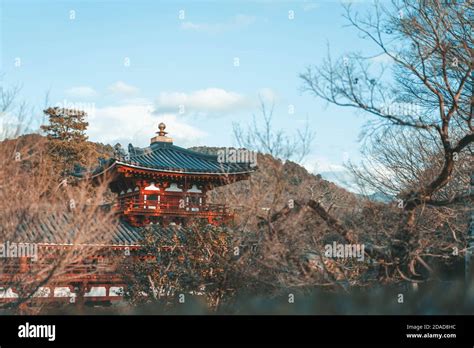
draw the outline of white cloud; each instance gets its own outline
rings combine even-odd
[[[320,174],[324,179],[334,183],[339,186],[344,188],[352,192],[358,193],[360,189],[356,182],[356,181],[351,172],[348,171],[342,164],[336,163],[330,159],[320,156],[311,156],[306,160],[304,161],[303,166],[311,173],[315,175]],[[345,157],[344,153],[342,157]]]
[[[171,136],[178,145],[186,147],[194,145],[207,134],[185,123],[173,114],[161,114],[158,118],[154,112],[153,104],[149,103],[129,104],[96,108],[94,115],[88,119],[89,125],[88,134],[91,140],[110,144],[114,144],[118,142],[125,146],[132,142],[136,146],[144,147],[149,145],[150,138],[152,138],[158,130],[157,126],[161,122],[165,123]]]
[[[199,23],[188,21],[181,23],[181,29],[185,30],[202,32],[213,33],[217,33],[230,30],[236,30],[244,28],[249,26],[256,22],[256,17],[242,14],[238,14],[225,22],[219,23]]]
[[[309,156],[303,163],[304,167],[310,172],[316,174],[323,172],[342,172],[346,171],[345,167],[341,164],[335,163],[331,160],[325,157],[319,156]]]
[[[345,188],[345,189],[354,193],[361,193],[361,188],[354,177],[351,172],[347,171],[335,171],[321,172],[320,174],[324,179],[334,183],[340,187]]]
[[[111,93],[119,95],[133,95],[137,93],[138,93],[139,89],[136,87],[127,84],[121,81],[117,81],[117,82],[109,86],[108,89]]]
[[[221,113],[232,112],[243,109],[251,108],[255,105],[254,101],[238,93],[224,90],[219,88],[208,88],[188,93],[180,92],[164,92],[159,95],[156,101],[156,113],[171,112],[178,112],[183,113],[194,112],[207,114],[210,113]]]
[[[82,98],[88,98],[95,97],[99,94],[92,87],[86,86],[74,86],[76,87],[72,87],[65,91],[65,92],[68,96]]]

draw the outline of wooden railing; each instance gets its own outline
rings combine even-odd
[[[133,198],[129,198],[117,203],[115,206],[117,210],[126,214],[134,213],[158,215],[168,215],[166,214],[187,216],[192,215],[216,215],[227,216],[231,214],[225,204],[191,204],[168,202],[161,202],[154,200],[148,200]]]

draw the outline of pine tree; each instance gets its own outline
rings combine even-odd
[[[85,166],[90,163],[94,150],[88,142],[88,138],[85,132],[88,126],[88,122],[84,121],[87,115],[84,111],[55,107],[51,107],[43,111],[49,117],[49,124],[40,127],[47,134],[48,144],[48,153],[53,163],[53,169],[57,171],[62,177],[71,175],[75,166]]]

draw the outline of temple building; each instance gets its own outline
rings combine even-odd
[[[103,302],[108,303],[122,299],[121,294],[126,285],[121,276],[114,269],[113,255],[122,255],[140,250],[141,228],[149,224],[156,224],[160,233],[173,233],[173,229],[183,229],[194,220],[215,225],[225,224],[232,221],[233,215],[227,206],[209,203],[207,193],[216,187],[247,179],[255,169],[250,163],[234,163],[219,161],[217,156],[193,151],[174,145],[172,140],[165,131],[166,126],[160,122],[158,134],[151,139],[150,146],[145,148],[139,148],[129,145],[129,154],[122,154],[106,160],[90,175],[92,186],[106,181],[116,198],[112,205],[108,205],[107,209],[113,209],[118,222],[112,228],[112,238],[107,240],[98,240],[90,243],[97,252],[83,260],[79,268],[75,265],[47,284],[38,289],[33,300],[52,302],[76,302],[76,298],[80,298],[82,302]],[[68,215],[60,214],[43,217],[37,221],[26,221],[18,227],[16,243],[35,244],[40,254],[55,257],[55,250],[73,249],[79,247],[74,241],[74,231],[62,231],[63,227],[70,225]],[[10,302],[18,299],[18,291],[9,284],[21,273],[27,274],[29,260],[25,257],[19,257],[16,264],[9,263],[9,272],[5,266],[0,274],[0,302]],[[88,247],[84,243],[80,248]]]
[[[96,182],[106,179],[110,180],[110,189],[118,195],[116,209],[123,219],[133,226],[143,226],[150,223],[158,223],[165,226],[172,222],[178,224],[187,224],[191,218],[206,219],[209,223],[216,224],[227,222],[232,219],[232,215],[224,205],[211,204],[207,202],[207,192],[215,187],[224,185],[248,178],[253,169],[248,163],[220,163],[217,156],[209,155],[185,149],[173,144],[173,140],[165,134],[166,125],[160,122],[157,136],[151,138],[150,146],[142,149],[129,145],[129,153],[126,158],[112,159],[100,167],[92,177]]]

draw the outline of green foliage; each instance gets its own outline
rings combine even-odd
[[[49,119],[49,124],[40,127],[47,134],[48,144],[48,153],[52,162],[53,168],[62,176],[66,176],[73,171],[74,165],[79,165],[84,166],[90,163],[90,160],[94,151],[92,147],[87,141],[88,137],[84,134],[89,124],[85,120],[87,114],[83,111],[55,107],[44,110]]]

